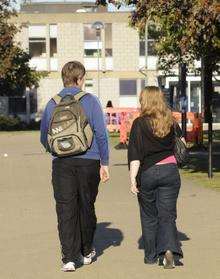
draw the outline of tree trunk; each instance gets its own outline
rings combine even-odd
[[[30,104],[30,89],[26,89],[26,94],[25,92],[26,98],[26,124],[30,124],[31,119]]]
[[[203,56],[201,62],[201,90],[204,97],[204,113],[205,123],[208,123],[208,177],[211,178],[213,177],[213,170],[212,153],[213,133],[213,129],[212,104],[212,100],[213,90],[212,77],[213,71],[212,67],[211,58],[208,56]]]
[[[186,138],[187,134],[187,113],[186,115],[187,109],[187,104],[186,87],[186,77],[187,71],[186,64],[184,63],[179,65],[179,81],[180,99],[181,110],[182,118],[181,116],[182,122],[182,127],[183,137]]]

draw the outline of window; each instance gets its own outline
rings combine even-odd
[[[32,58],[33,57],[46,57],[46,38],[29,38],[29,52]]]
[[[148,55],[151,56],[156,56],[155,39],[154,41],[154,39],[150,39],[149,37],[148,42]]]
[[[29,52],[32,58],[29,63],[30,67],[34,68],[37,70],[42,71],[49,70],[53,71],[57,71],[58,67],[57,58],[57,25],[55,24],[50,24],[49,26],[43,25],[30,25],[28,30],[29,34]],[[47,36],[47,31],[49,31],[49,36]],[[47,44],[49,45],[49,49],[47,49]]]
[[[26,112],[26,98],[18,97],[10,97],[9,100],[9,112],[10,114],[14,114],[15,115],[20,113],[21,114],[27,113]]]
[[[50,71],[57,71],[58,69],[57,49],[57,25],[55,24],[51,24],[49,27],[49,31],[50,49]]]
[[[55,25],[50,25],[50,57],[56,57],[57,53],[57,25],[53,24]]]
[[[57,39],[55,38],[50,38],[50,57],[55,57],[57,53]]]
[[[84,24],[84,56],[87,57],[97,57],[99,53],[100,57],[101,56],[101,52],[102,46],[101,38],[96,36],[96,31],[93,27],[92,29],[92,24]],[[100,54],[98,51],[99,48]],[[99,42],[98,40],[99,38]]]
[[[37,93],[35,90],[34,92],[30,92],[30,112],[32,113],[36,113],[38,111],[37,106]]]
[[[148,27],[148,36],[147,40],[148,42],[148,56],[156,56],[156,51],[155,44],[157,37],[158,39],[160,35],[160,31],[157,26],[153,23],[151,23]],[[141,56],[145,56],[145,37],[143,37],[140,39],[139,48],[139,55]]]
[[[86,79],[85,84],[85,90],[84,88],[85,91],[90,93],[94,93],[94,87],[93,89],[94,84],[93,83],[93,79]]]
[[[190,101],[190,111],[195,112],[199,112],[200,110],[200,103],[201,99],[200,101],[201,91],[201,86],[200,82],[193,82],[192,80],[191,84]]]
[[[106,23],[105,26],[105,56],[108,57],[112,57],[112,24]]]
[[[131,80],[120,80],[120,96],[133,96],[137,95],[137,80],[133,80],[133,79]]]
[[[139,55],[141,56],[145,56],[145,41],[142,39],[140,39],[139,44]]]
[[[97,41],[96,32],[96,31],[93,27],[92,29],[92,24],[84,24],[84,41]]]
[[[9,97],[9,113],[14,115],[19,114],[25,114],[26,112],[27,105],[26,102],[26,98],[25,96],[23,97]],[[37,111],[37,96],[35,92],[30,92],[30,112],[32,113],[36,113]]]
[[[96,49],[85,49],[84,52],[85,56],[88,57],[97,57],[98,55],[98,50]],[[99,55],[101,55],[101,51],[99,49]]]
[[[0,96],[0,115],[8,115],[9,109],[9,99],[8,97],[4,97]]]
[[[85,57],[97,57],[98,55],[98,48],[100,51],[100,57],[101,55],[102,45],[102,41],[100,36],[98,37],[94,28],[92,28],[92,24],[84,24],[84,53]],[[105,26],[105,57],[112,57],[112,24],[108,23],[106,23]],[[99,43],[98,41],[99,39]]]
[[[170,99],[171,107],[176,111],[181,111],[181,101],[180,92],[179,88],[178,81],[169,81],[169,85],[168,88],[170,91]],[[186,84],[186,90],[187,100],[186,98],[187,103],[187,107],[186,108],[188,112],[188,81]]]
[[[218,81],[214,82],[213,83],[214,88],[213,99],[213,121],[219,123],[220,121],[220,82]]]
[[[156,56],[155,41],[156,40],[148,38],[148,56]],[[139,55],[141,56],[145,56],[145,41],[144,39],[140,39],[139,44]]]
[[[46,56],[46,26],[44,25],[32,25],[34,26],[29,26],[29,52],[32,57],[41,57],[45,58]]]

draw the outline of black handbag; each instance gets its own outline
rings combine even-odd
[[[181,167],[185,165],[187,163],[188,159],[188,150],[186,145],[178,134],[177,131],[177,124],[175,124],[174,127],[175,142],[174,147],[174,154],[177,161],[177,164]]]

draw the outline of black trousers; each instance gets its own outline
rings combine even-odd
[[[176,208],[177,200],[181,183],[178,168],[175,164],[165,164],[163,165],[156,165],[141,173],[141,183],[138,196],[138,202],[139,200],[142,231],[145,253],[145,261],[149,263],[153,263],[157,261],[158,257],[163,254],[168,250],[170,250],[179,257],[183,256],[178,238],[176,224],[177,211]]]
[[[94,204],[98,193],[98,187],[100,180],[99,169],[100,171],[100,163],[98,160],[82,159],[68,157],[66,158],[57,158],[53,160],[52,167],[52,181],[54,193],[54,197],[56,202],[56,208],[58,223],[58,229],[62,253],[62,260],[65,264],[70,261],[74,261],[76,257],[78,257],[80,253],[85,256],[91,252],[96,225],[97,221],[96,217]]]

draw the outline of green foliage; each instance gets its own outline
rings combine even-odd
[[[40,122],[37,122],[33,120],[28,124],[24,122],[23,123],[19,117],[13,117],[0,115],[0,131],[18,131],[35,130],[39,130],[40,128]]]
[[[9,131],[20,130],[21,128],[21,122],[19,118],[14,118],[6,116],[1,116],[0,114],[0,131]]]
[[[21,49],[18,43],[14,42],[14,38],[19,29],[16,25],[10,22],[11,18],[17,16],[16,11],[11,8],[11,4],[10,0],[0,0],[0,96],[17,95],[22,95],[26,87],[37,87],[39,83],[40,78],[46,75],[33,70],[29,67],[28,63],[31,58],[28,53]]]
[[[212,61],[212,66],[214,70],[220,60],[220,34],[219,11],[219,0],[146,0],[134,1],[130,0],[118,1],[109,1],[101,0],[97,3],[104,5],[110,2],[118,6],[122,4],[133,6],[135,6],[135,10],[131,13],[130,20],[130,25],[138,29],[142,35],[144,34],[147,23],[154,22],[157,26],[159,33],[156,43],[157,54],[158,54],[161,68],[167,71],[175,65],[179,63],[185,63],[189,66],[192,66],[194,60],[199,59],[204,56],[209,56]]]

